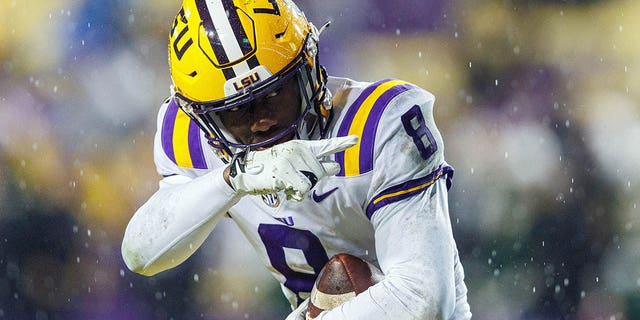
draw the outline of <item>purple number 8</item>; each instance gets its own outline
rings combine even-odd
[[[425,122],[424,117],[418,105],[414,105],[411,109],[401,116],[401,120],[405,130],[409,136],[411,136],[422,158],[426,160],[434,154],[437,150],[437,144]]]

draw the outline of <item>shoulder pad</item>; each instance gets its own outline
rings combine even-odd
[[[375,138],[378,125],[386,108],[393,99],[402,93],[416,87],[408,82],[394,79],[385,79],[372,84],[365,88],[357,99],[348,108],[338,129],[337,136],[344,136],[352,134],[356,135],[360,137],[358,144],[344,151],[335,154],[335,159],[341,166],[341,171],[336,175],[341,176],[354,176],[366,173],[373,170]]]
[[[163,115],[160,130],[160,137],[162,149],[168,158],[174,163],[180,167],[186,168],[207,169],[207,166],[203,150],[201,132],[196,123],[171,99],[170,100]]]

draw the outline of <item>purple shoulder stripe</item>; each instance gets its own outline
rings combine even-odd
[[[162,147],[165,153],[169,158],[172,162],[176,163],[173,147],[173,142],[172,142],[175,123],[176,118],[179,108],[173,99],[170,99],[170,102],[165,113],[161,130],[161,141]]]
[[[207,169],[206,161],[202,144],[201,132],[196,122],[189,118],[172,99],[167,107],[163,120],[161,130],[161,144],[164,152],[171,161],[182,167],[201,169]]]
[[[365,88],[355,101],[351,105],[348,109],[339,128],[338,132],[338,136],[344,136],[348,135],[349,130],[355,116],[359,108],[367,97],[378,87],[382,84],[389,81],[394,79],[387,78],[374,83]]]
[[[198,126],[194,120],[190,120],[188,132],[188,141],[189,147],[193,168],[200,169],[207,169],[207,167],[201,141],[201,132]]]
[[[390,78],[374,83],[365,88],[355,101],[348,107],[338,130],[338,136],[346,136],[351,132],[358,135],[360,139],[359,146],[359,154],[350,154],[349,159],[345,159],[346,153],[342,151],[335,154],[335,159],[341,166],[341,170],[337,175],[339,176],[363,174],[373,170],[375,145],[376,136],[378,125],[386,108],[393,99],[401,93],[415,87],[407,82],[401,82],[387,88],[383,91],[377,90],[380,86],[395,80]],[[354,167],[349,170],[345,169],[345,160],[352,164],[357,162],[357,168]],[[357,113],[363,108],[368,111],[366,115]]]
[[[397,85],[384,92],[376,101],[372,109],[367,118],[361,138],[360,157],[359,162],[361,174],[373,170],[375,141],[377,128],[384,111],[391,100],[401,93],[408,90],[414,86],[407,84],[403,84],[401,85]]]

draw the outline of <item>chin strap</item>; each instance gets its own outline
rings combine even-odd
[[[315,59],[314,63],[317,81],[322,84],[323,89],[320,93],[315,102],[315,111],[318,115],[318,125],[321,137],[326,137],[327,128],[333,117],[332,104],[333,96],[326,86],[328,75],[326,69],[319,62],[319,51],[318,49],[319,37],[323,31],[327,29],[331,24],[331,20],[327,20],[318,30],[312,23],[312,38],[314,47]]]

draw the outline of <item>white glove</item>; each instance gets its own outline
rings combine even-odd
[[[306,314],[308,306],[309,300],[310,299],[306,299],[293,311],[289,314],[285,320],[306,320]]]
[[[240,194],[268,194],[283,190],[288,200],[302,201],[306,193],[310,191],[320,178],[337,174],[340,170],[339,164],[334,161],[321,161],[322,157],[344,150],[356,144],[358,140],[357,136],[353,135],[349,136],[319,140],[292,140],[264,150],[237,153],[232,161],[229,175],[231,186]]]

